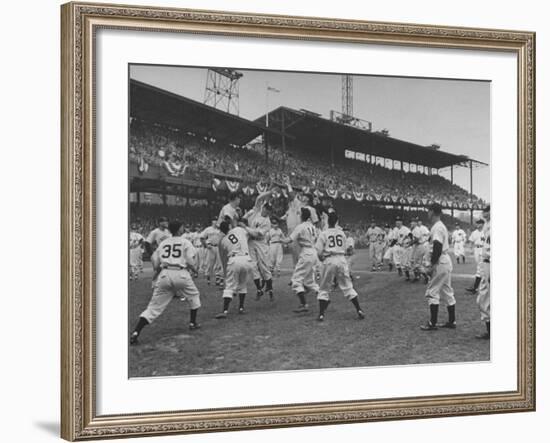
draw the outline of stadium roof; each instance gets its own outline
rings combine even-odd
[[[188,132],[192,132],[198,135],[214,137],[218,142],[242,146],[254,139],[265,131],[274,134],[280,134],[275,128],[268,128],[261,122],[254,122],[159,88],[131,79],[130,84],[130,116],[139,119],[162,124]]]
[[[285,125],[285,133],[295,137],[295,145],[303,149],[313,151],[324,150],[328,155],[332,148],[336,152],[348,149],[353,151],[400,161],[439,169],[458,164],[463,165],[471,161],[479,166],[487,165],[463,155],[458,155],[390,137],[381,133],[373,132],[327,119],[306,110],[296,110],[285,107],[280,107],[268,113],[271,127],[282,128],[282,115],[284,111]],[[255,120],[259,123],[265,120],[265,115]]]

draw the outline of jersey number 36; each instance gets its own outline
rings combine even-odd
[[[329,243],[329,247],[332,247],[330,248],[337,246],[341,247],[344,243],[343,238],[341,235],[331,236],[328,236]]]

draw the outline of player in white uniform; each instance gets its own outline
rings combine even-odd
[[[465,251],[466,233],[461,229],[459,224],[457,223],[453,232],[452,236],[452,240],[454,251],[454,255],[456,259],[457,264],[461,263],[460,262],[460,257],[462,257],[462,262],[465,263]]]
[[[347,225],[343,227],[344,234],[346,237],[345,252],[345,256],[348,266],[350,276],[353,280],[353,276],[352,271],[355,259],[355,241],[353,237],[351,237],[350,232],[349,226]],[[356,279],[360,278],[357,275]],[[327,227],[328,225],[328,218],[327,220]]]
[[[483,211],[483,217],[486,221],[483,228],[484,242],[481,255],[481,280],[478,293],[477,300],[481,315],[481,320],[485,322],[486,332],[476,336],[479,339],[490,339],[490,272],[491,250],[491,239],[490,206],[487,206]]]
[[[306,207],[308,198],[304,195],[302,191],[294,191],[288,178],[286,178],[285,183],[286,184],[289,197],[288,209],[282,219],[286,220],[287,228],[287,233],[289,236],[301,222],[301,208]],[[300,251],[299,245],[292,243],[290,246],[294,267],[297,264]],[[308,206],[311,216],[311,220],[314,225],[318,222],[317,212],[312,208]]]
[[[269,246],[267,240],[267,236],[271,228],[270,215],[272,208],[268,201],[272,194],[271,190],[259,195],[256,199],[254,207],[243,217],[247,220],[250,235],[249,242],[249,251],[253,264],[253,278],[257,291],[257,300],[263,296],[263,291],[264,285],[271,301],[273,297],[272,275],[270,270],[269,257]]]
[[[221,233],[217,226],[217,219],[213,219],[211,226],[207,227],[200,235],[201,241],[206,250],[205,261],[205,273],[208,286],[210,283],[212,274],[215,274],[215,284],[220,287],[223,283],[223,271],[220,259],[218,247]]]
[[[165,217],[161,217],[158,223],[158,227],[151,231],[147,237],[145,241],[145,248],[150,257],[157,248],[160,243],[165,239],[171,236],[170,232],[168,228],[168,219]]]
[[[416,225],[412,231],[413,241],[412,263],[412,267],[414,275],[412,282],[416,282],[420,279],[420,275],[424,277],[426,284],[428,280],[423,263],[428,253],[430,232],[427,227],[423,225],[422,221],[418,218],[415,218]]]
[[[316,232],[315,226],[311,223],[311,215],[310,210],[306,208],[301,208],[301,217],[302,223],[297,226],[291,234],[289,238],[283,239],[283,242],[288,244],[294,242],[300,247],[299,257],[291,279],[292,283],[292,288],[299,300],[300,306],[293,312],[300,313],[309,311],[308,306],[306,301],[305,294],[308,290],[318,293],[319,287],[314,278],[314,268],[318,262],[317,254],[314,246],[316,240],[315,236]]]
[[[385,224],[385,250],[383,256],[383,260],[388,266],[389,271],[392,272],[394,264],[393,261],[393,249],[396,242],[396,235],[395,231],[391,228],[389,224]]]
[[[137,231],[137,225],[133,223],[131,226],[131,231],[129,235],[129,252],[130,274],[130,281],[137,279],[143,268],[143,263],[142,258],[144,237]]]
[[[319,259],[323,264],[321,271],[320,287],[317,298],[319,302],[319,312],[318,321],[324,321],[325,316],[325,312],[330,302],[329,293],[335,285],[341,290],[345,298],[351,301],[355,308],[359,319],[364,319],[365,316],[359,305],[358,295],[354,288],[345,256],[346,250],[346,237],[342,229],[336,226],[338,219],[336,212],[332,212],[328,214],[328,229],[320,233],[315,245]]]
[[[449,246],[449,237],[447,229],[441,221],[442,208],[440,204],[434,203],[429,208],[429,216],[433,224],[430,234],[432,247],[431,260],[431,268],[429,272],[431,276],[426,292],[426,296],[430,311],[430,319],[426,324],[421,326],[421,330],[426,331],[431,331],[436,330],[440,327],[451,329],[456,329],[456,323],[455,308],[456,302],[451,284],[452,261],[448,254]],[[448,313],[448,322],[441,324],[437,324],[439,308],[441,297],[446,301]]]
[[[224,264],[226,277],[225,286],[223,293],[223,305],[222,312],[216,315],[216,319],[226,319],[230,304],[234,296],[238,293],[239,299],[239,306],[238,311],[240,315],[245,312],[244,305],[247,289],[247,284],[252,272],[253,263],[249,254],[249,234],[246,228],[238,226],[231,229],[231,222],[227,220],[220,223],[220,230],[224,236],[221,240],[219,249],[222,262]]]
[[[151,323],[162,314],[172,299],[177,297],[188,302],[190,309],[190,318],[189,329],[194,330],[200,327],[197,321],[197,312],[201,305],[199,292],[194,283],[190,273],[195,271],[196,250],[189,241],[181,237],[181,222],[174,221],[169,224],[169,230],[172,236],[162,241],[152,256],[152,262],[156,278],[151,299],[146,309],[141,313],[137,323],[130,337],[130,344],[137,344],[139,336],[143,328]]]
[[[271,229],[269,230],[267,238],[269,242],[269,257],[270,269],[272,276],[277,275],[277,277],[280,277],[280,273],[281,265],[283,258],[283,253],[282,240],[284,236],[283,232],[279,226],[279,223],[276,217],[271,217]]]
[[[371,219],[370,225],[366,233],[368,242],[369,250],[369,256],[371,263],[371,271],[377,271],[376,253],[375,248],[376,250],[376,245],[379,236],[383,231],[377,226],[375,221]]]
[[[402,244],[402,250],[403,248],[402,257],[402,267],[404,271],[406,281],[411,281],[410,275],[410,271],[412,270],[413,243],[413,239],[412,232],[408,232],[410,233],[403,239]],[[411,222],[411,229],[415,227],[415,222]]]
[[[410,233],[410,229],[403,225],[403,221],[400,217],[396,217],[396,225],[393,231],[395,243],[393,247],[393,251],[392,255],[393,261],[397,269],[399,276],[401,276],[403,272],[402,258],[403,254],[403,243],[405,239]]]
[[[481,281],[482,255],[483,247],[485,242],[484,229],[484,225],[485,221],[482,219],[476,220],[476,229],[470,234],[469,241],[472,245],[474,259],[477,265],[474,283],[472,287],[466,289],[466,291],[473,294],[477,292],[479,285]]]
[[[239,218],[238,215],[238,210],[240,202],[240,196],[236,193],[231,193],[229,196],[229,202],[221,208],[217,221],[217,225],[220,226],[223,221],[229,221],[232,227],[236,226]]]

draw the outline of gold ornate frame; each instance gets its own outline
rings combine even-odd
[[[479,29],[312,18],[99,4],[69,3],[61,7],[62,27],[61,50],[62,94],[61,137],[62,141],[61,280],[62,291],[61,314],[62,319],[61,342],[61,436],[68,440],[266,428],[509,412],[535,410],[535,34],[531,32]],[[357,42],[447,48],[463,48],[513,52],[518,60],[518,313],[518,378],[516,391],[444,396],[218,409],[109,416],[97,416],[95,405],[95,250],[94,37],[99,28],[216,34],[275,38],[320,40],[338,42]]]

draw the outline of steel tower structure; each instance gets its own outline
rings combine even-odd
[[[205,88],[204,103],[211,106],[239,116],[239,81],[243,74],[235,70],[226,68],[209,68],[207,74],[206,86]]]

